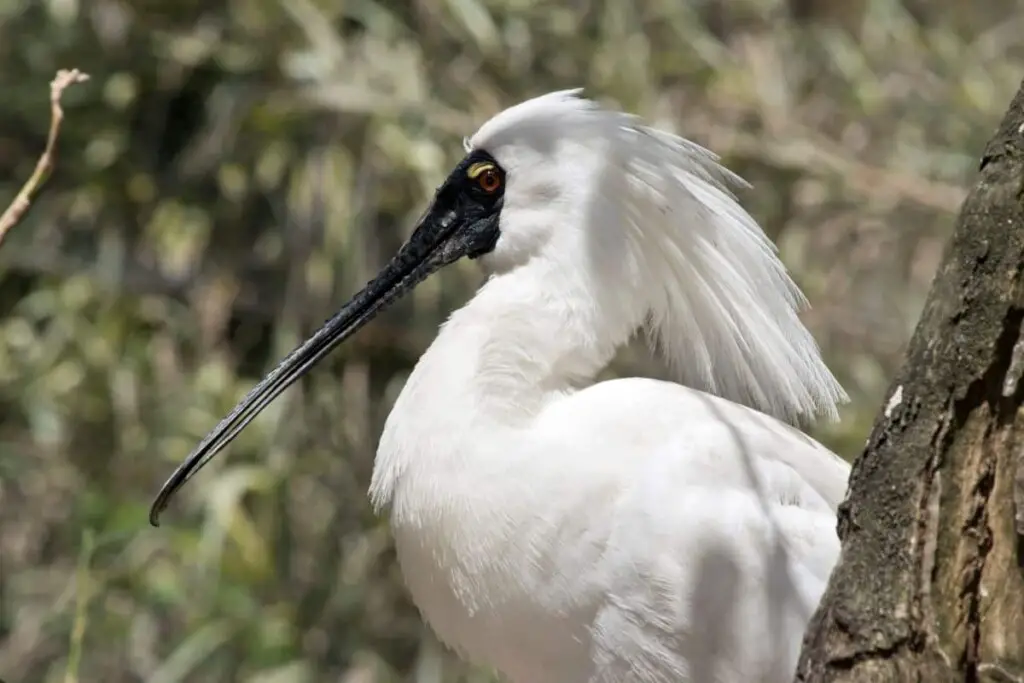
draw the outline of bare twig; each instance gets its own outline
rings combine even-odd
[[[45,149],[37,162],[33,173],[20,190],[17,195],[0,217],[0,242],[2,242],[9,230],[23,218],[29,207],[32,198],[38,191],[54,166],[55,149],[63,117],[61,98],[65,89],[71,85],[88,80],[89,76],[77,69],[63,70],[58,71],[50,86],[51,120]]]

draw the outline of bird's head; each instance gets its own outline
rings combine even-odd
[[[462,258],[479,259],[486,269],[500,274],[538,261],[578,274],[577,282],[615,292],[616,304],[628,306],[683,383],[756,407],[785,420],[816,413],[834,415],[845,394],[821,359],[813,338],[796,316],[805,301],[778,258],[772,244],[727,188],[742,181],[720,166],[712,154],[689,141],[645,126],[634,116],[603,108],[569,89],[525,101],[494,116],[466,141],[466,153],[440,186],[406,242],[385,268],[305,342],[290,353],[220,422],[164,484],[149,514],[153,525],[173,494],[283,391],[384,308],[439,269]]]

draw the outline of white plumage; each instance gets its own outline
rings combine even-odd
[[[399,560],[412,597],[439,637],[471,661],[498,669],[513,683],[789,683],[805,629],[839,553],[834,514],[847,486],[848,465],[787,423],[801,416],[834,416],[845,397],[797,314],[805,302],[764,233],[727,190],[737,179],[700,147],[565,91],[529,100],[495,116],[467,141],[467,156],[444,182],[410,240],[385,270],[309,340],[291,354],[211,433],[165,485],[151,515],[153,522],[170,495],[290,384],[379,310],[440,267],[466,255],[480,259],[491,276],[467,305],[454,313],[416,366],[392,410],[379,445],[369,494],[377,508],[389,507]],[[638,330],[665,356],[680,383],[635,378],[593,383],[596,375]]]
[[[796,314],[804,300],[758,226],[720,183],[733,178],[708,152],[686,141],[643,127],[632,117],[598,108],[570,90],[527,101],[492,118],[469,140],[473,149],[486,149],[508,171],[500,239],[483,264],[494,273],[468,305],[453,314],[411,375],[386,424],[370,491],[376,506],[390,505],[399,558],[413,599],[441,638],[472,661],[495,666],[517,683],[737,683],[790,681],[804,628],[838,554],[834,512],[846,489],[848,465],[788,425],[722,398],[743,402],[784,419],[816,411],[832,416],[844,395]],[[637,327],[645,327],[688,386],[638,378],[590,383]]]

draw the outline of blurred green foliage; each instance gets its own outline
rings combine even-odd
[[[383,316],[253,424],[179,499],[158,531],[145,526],[147,506],[166,474],[266,370],[390,256],[476,125],[505,105],[551,89],[578,85],[711,147],[754,185],[742,198],[774,238],[815,306],[806,318],[854,399],[841,423],[816,435],[848,457],[857,454],[913,325],[977,157],[1024,72],[1024,11],[1012,0],[936,3],[890,0],[748,0],[708,1],[528,0],[9,0],[0,7],[0,202],[4,206],[30,172],[45,139],[48,117],[47,83],[58,68],[78,67],[93,79],[67,91],[58,169],[26,219],[0,247],[0,673],[10,683],[236,681],[267,683],[490,680],[465,667],[433,641],[403,593],[386,527],[364,501],[376,437],[407,372],[447,312],[465,298],[478,277],[472,265],[453,267]],[[626,350],[611,372],[660,372],[639,349]]]

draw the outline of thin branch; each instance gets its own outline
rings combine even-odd
[[[56,144],[63,119],[63,111],[61,105],[61,98],[65,89],[71,85],[88,80],[89,76],[77,69],[58,71],[50,86],[51,120],[45,149],[37,162],[33,173],[20,190],[12,202],[0,217],[0,244],[9,230],[22,220],[30,205],[32,197],[37,193],[54,166]]]

